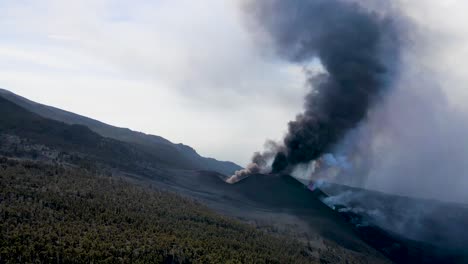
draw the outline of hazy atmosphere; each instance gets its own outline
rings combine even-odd
[[[461,264],[468,262],[468,0],[103,0],[0,0],[0,263],[170,263],[385,264]]]
[[[226,1],[206,0],[203,4],[192,1],[61,1],[1,1],[0,6],[0,69],[0,87],[39,102],[81,114],[115,125],[162,136],[172,141],[190,145],[203,155],[236,162],[243,166],[248,164],[253,152],[261,149],[266,139],[281,141],[287,130],[287,123],[302,111],[303,98],[307,91],[304,67],[281,59],[275,51],[270,39],[249,20],[246,1]],[[462,173],[468,171],[468,144],[464,138],[468,131],[466,123],[467,104],[468,19],[465,15],[468,5],[464,0],[388,1],[351,0],[381,13],[396,14],[405,22],[399,78],[394,82],[384,103],[370,110],[369,117],[355,134],[365,142],[368,160],[366,172],[347,180],[361,186],[398,193],[468,202],[468,181]],[[316,60],[307,64],[308,69],[321,70]]]
[[[0,28],[2,35],[0,42],[0,86],[31,99],[91,117],[111,124],[162,136],[174,142],[182,142],[196,148],[201,154],[246,164],[252,152],[263,145],[265,138],[280,139],[288,119],[301,109],[304,90],[301,69],[282,63],[272,55],[267,48],[256,46],[246,28],[238,2],[209,0],[202,4],[191,1],[93,1],[1,1],[0,6]]]

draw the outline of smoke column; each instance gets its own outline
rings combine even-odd
[[[279,56],[289,62],[302,65],[306,68],[308,63],[318,58],[326,72],[319,74],[312,74],[306,70],[307,84],[311,90],[305,97],[304,111],[288,124],[288,132],[283,141],[282,147],[276,149],[271,167],[273,173],[286,173],[291,171],[294,166],[314,160],[329,150],[343,138],[348,131],[356,127],[365,117],[370,107],[384,92],[394,73],[393,67],[397,64],[399,50],[396,31],[391,19],[375,13],[356,3],[337,0],[265,0],[250,2],[247,9],[259,31],[265,33],[270,38]],[[254,166],[259,157],[257,154],[254,161],[247,169],[239,173],[243,175],[256,172],[259,166]],[[267,156],[271,156],[271,152],[267,152]],[[249,168],[256,168],[250,172]]]

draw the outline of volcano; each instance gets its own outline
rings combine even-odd
[[[320,202],[315,193],[310,192],[294,179],[288,176],[256,175],[236,184],[225,183],[225,175],[209,168],[202,168],[181,162],[177,157],[166,155],[163,160],[159,154],[138,143],[109,138],[82,124],[70,123],[75,119],[68,119],[68,123],[51,119],[30,110],[36,103],[27,100],[29,110],[16,103],[17,98],[10,94],[15,100],[8,100],[0,95],[0,155],[10,158],[63,164],[59,166],[70,166],[84,168],[88,171],[103,171],[133,185],[149,186],[153,189],[169,191],[190,199],[195,199],[215,212],[238,219],[249,224],[262,231],[276,235],[288,236],[307,245],[308,250],[306,254],[330,262],[345,263],[346,259],[354,263],[388,263],[386,257],[364,242],[353,229],[339,214]],[[56,109],[40,105],[40,109]]]
[[[378,222],[370,222],[366,214],[352,211],[354,204],[342,204],[331,207],[323,202],[329,196],[335,196],[350,190],[345,187],[323,188],[312,191],[296,179],[286,174],[271,175],[255,174],[234,184],[225,183],[227,175],[209,166],[192,166],[179,152],[178,156],[166,155],[163,160],[164,151],[156,153],[154,149],[145,148],[144,140],[149,140],[148,145],[154,144],[157,137],[148,135],[139,137],[140,143],[119,140],[105,135],[112,132],[118,133],[121,129],[112,130],[111,126],[101,124],[109,129],[104,133],[95,127],[91,128],[85,125],[90,119],[42,105],[24,99],[21,104],[27,104],[28,109],[19,104],[21,98],[9,93],[5,98],[0,96],[0,155],[16,159],[37,160],[62,164],[67,166],[82,167],[89,171],[103,170],[132,185],[149,186],[154,189],[169,191],[184,197],[195,200],[217,213],[243,221],[258,229],[268,233],[285,235],[303,242],[309,249],[304,254],[317,257],[323,263],[390,263],[389,259],[397,263],[464,263],[467,255],[463,248],[447,248],[429,241],[407,238],[396,232],[381,227]],[[457,224],[464,223],[468,216],[465,208],[458,206],[444,205],[447,209],[440,214],[450,213]],[[385,196],[362,190],[368,194],[367,201],[383,199],[387,205],[394,201],[402,201],[398,197],[389,195]],[[66,113],[72,117],[63,122],[49,118],[43,113],[38,113],[44,109],[57,113]],[[220,162],[220,166],[233,164]]]

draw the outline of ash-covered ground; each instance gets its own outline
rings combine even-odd
[[[268,231],[281,232],[300,239],[310,244],[312,248],[331,252],[340,247],[340,256],[373,262],[382,261],[383,255],[395,263],[464,263],[468,262],[467,239],[462,228],[468,223],[468,207],[463,205],[391,195],[378,192],[338,185],[322,184],[320,188],[312,191],[303,183],[290,176],[266,175],[261,174],[253,175],[235,184],[226,184],[224,175],[211,172],[200,171],[195,174],[189,171],[184,174],[177,170],[164,184],[164,187],[197,199],[219,212],[242,219]],[[339,200],[340,196],[345,196],[351,192],[361,195],[359,199]]]

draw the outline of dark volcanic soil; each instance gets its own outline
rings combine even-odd
[[[254,175],[236,184],[227,184],[223,181],[224,177],[217,173],[202,171],[195,173],[191,171],[171,171],[171,177],[165,177],[165,181],[153,181],[153,183],[163,188],[175,191],[183,195],[195,198],[218,212],[238,218],[251,223],[264,230],[285,233],[308,243],[313,250],[320,250],[322,255],[326,252],[336,257],[327,260],[333,263],[388,263],[384,256],[366,243],[358,236],[354,228],[338,213],[329,208],[318,199],[320,192],[311,192],[295,179],[288,176]]]
[[[468,206],[459,204],[393,195],[363,189],[328,183],[320,187],[330,198],[324,200],[350,222],[354,223],[362,238],[371,245],[377,248],[398,263],[468,263],[468,233],[466,229],[468,222]]]
[[[320,201],[329,196],[320,190],[312,192],[301,183],[289,176],[259,175],[254,175],[235,184],[231,185],[224,183],[222,175],[216,173],[200,171],[195,175],[189,171],[184,172],[174,172],[175,177],[171,177],[165,184],[168,188],[176,190],[181,193],[199,199],[218,212],[237,217],[253,223],[262,228],[286,232],[319,247],[327,243],[335,244],[361,257],[366,255],[372,258],[382,259],[381,255],[375,251],[375,249],[396,263],[468,263],[467,253],[464,247],[455,247],[449,244],[441,245],[404,236],[400,233],[395,232],[395,228],[386,229],[369,220],[368,214],[344,210],[347,206],[336,207],[335,211]],[[420,201],[409,198],[387,195],[367,191],[364,201],[371,205],[382,202],[388,205],[388,214],[395,225],[402,216],[396,213],[396,207],[401,207],[405,204],[413,204]],[[455,223],[459,224],[467,218],[457,217],[463,214],[452,205],[438,202],[438,218],[434,218],[432,222],[427,219],[426,228],[432,232],[432,238],[444,229],[432,230],[443,225],[441,218],[456,218]],[[333,190],[334,194],[346,192],[349,188],[336,186]],[[332,192],[330,187],[325,191]],[[431,229],[431,224],[437,224]]]

